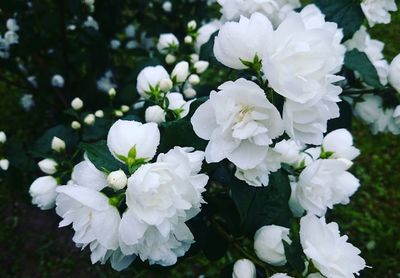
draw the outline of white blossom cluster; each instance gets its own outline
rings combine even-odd
[[[391,22],[391,17],[389,12],[393,12],[397,11],[397,7],[395,1],[396,0],[363,0],[361,3],[361,8],[367,19],[370,27],[372,27],[376,24],[387,24]]]
[[[7,171],[9,167],[9,160],[1,156],[1,153],[0,155],[0,169],[4,171]],[[7,140],[7,136],[5,132],[4,131],[0,131],[0,147],[5,144]]]
[[[17,23],[16,19],[12,18],[9,18],[6,23],[7,31],[3,36],[0,33],[0,58],[5,59],[9,58],[10,54],[10,48],[13,44],[17,44],[19,41],[19,37],[17,33],[19,29],[20,29],[18,24]]]
[[[90,247],[92,263],[110,261],[114,269],[121,270],[129,266],[137,256],[143,261],[148,260],[150,264],[171,265],[176,263],[177,257],[183,256],[194,241],[192,233],[184,223],[199,213],[203,202],[202,194],[208,181],[208,175],[200,174],[204,153],[190,148],[175,147],[165,154],[159,154],[153,163],[151,162],[159,145],[160,135],[157,125],[153,123],[143,124],[133,121],[118,120],[111,128],[108,134],[107,143],[110,152],[130,169],[128,174],[122,170],[107,172],[99,171],[88,157],[74,167],[70,181],[65,185],[58,185],[59,181],[52,176],[58,170],[58,163],[51,159],[45,159],[38,164],[41,170],[48,175],[36,179],[30,187],[31,201],[42,209],[50,209],[56,206],[56,211],[63,219],[60,223],[60,228],[71,224],[75,232],[73,240],[79,248]],[[55,136],[51,147],[59,153],[65,149],[65,142]],[[112,189],[113,196],[108,196],[104,193],[106,188]],[[126,209],[119,211],[122,203]]]

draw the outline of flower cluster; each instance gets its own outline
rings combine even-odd
[[[13,44],[17,44],[19,41],[19,37],[17,33],[19,29],[19,25],[17,23],[16,19],[12,18],[9,18],[6,23],[7,31],[3,36],[3,38],[0,34],[0,58],[5,59],[9,58],[10,54],[10,48]]]

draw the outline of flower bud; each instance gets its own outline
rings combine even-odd
[[[263,261],[275,266],[282,266],[287,262],[284,250],[283,240],[290,244],[291,242],[290,238],[288,237],[289,233],[289,229],[284,227],[274,225],[270,225],[261,227],[255,234],[254,239],[254,247],[256,255]]]
[[[190,75],[188,80],[190,84],[195,85],[199,84],[200,83],[200,79],[198,75],[196,74],[192,74]]]
[[[78,98],[74,98],[71,103],[71,107],[75,110],[80,110],[83,106],[83,102],[80,98],[76,97]]]
[[[184,39],[184,42],[187,44],[191,44],[193,42],[193,38],[192,37],[188,35],[188,37],[187,35]]]
[[[5,159],[1,159],[0,162],[0,168],[5,171],[8,170],[9,166],[9,160]]]
[[[46,174],[47,174],[51,175],[56,173],[57,171],[58,164],[55,160],[51,159],[42,159],[38,164],[40,170]]]
[[[64,87],[64,82],[65,84],[64,78],[60,75],[54,75],[52,78],[51,83],[53,87],[61,88]]]
[[[195,63],[199,61],[199,55],[196,53],[194,53],[190,55],[190,59],[191,63]]]
[[[171,75],[173,80],[174,80],[179,83],[185,82],[190,72],[189,71],[189,63],[185,61],[182,61],[178,63],[173,70]]]
[[[163,54],[167,54],[171,49],[175,49],[178,48],[179,44],[179,42],[175,35],[171,33],[167,33],[169,34],[161,34],[158,41],[157,46],[158,51]]]
[[[121,108],[120,108],[123,113],[125,113],[129,111],[130,109],[131,108],[127,105],[122,105]]]
[[[95,116],[99,118],[103,118],[104,116],[104,112],[102,110],[98,110],[95,112]]]
[[[81,124],[77,121],[73,121],[71,124],[71,128],[75,130],[77,130],[81,128]]]
[[[116,190],[120,190],[124,188],[127,184],[127,177],[123,170],[117,170],[119,171],[114,171],[109,174],[107,178],[107,181],[110,187]]]
[[[38,206],[41,210],[46,210],[50,209],[54,207],[57,194],[56,190],[57,186],[57,182],[56,179],[50,176],[38,177],[30,186],[29,192],[32,198],[32,203]]]
[[[136,32],[135,26],[131,24],[127,26],[126,26],[124,30],[125,34],[128,38],[133,38],[135,36]]]
[[[234,278],[255,278],[256,276],[256,269],[254,263],[247,259],[241,259],[236,261],[233,267],[233,271],[232,276]]]
[[[166,54],[165,61],[167,64],[173,64],[176,60],[176,56],[172,55],[173,54],[168,54],[167,56]]]
[[[133,106],[133,107],[135,110],[142,109],[144,107],[145,101],[143,99],[139,99],[138,102],[136,102]]]
[[[162,6],[162,8],[165,12],[169,12],[168,13],[172,11],[172,3],[169,1],[165,1]]]
[[[187,25],[187,27],[189,30],[193,30],[197,28],[197,24],[195,20],[191,20]]]
[[[65,142],[61,139],[55,136],[54,136],[51,143],[51,147],[54,151],[59,152],[63,151],[64,149],[65,151],[66,146]]]
[[[84,123],[88,125],[93,125],[95,122],[95,115],[93,114],[88,114],[84,119]]]
[[[111,88],[110,90],[109,88],[108,94],[110,97],[114,97],[116,95],[116,91],[115,88]]]
[[[114,40],[111,40],[110,45],[111,49],[114,49],[115,50],[119,48],[121,44],[122,43],[118,40],[116,39],[112,39]]]
[[[196,97],[197,93],[196,90],[195,90],[191,87],[189,87],[183,90],[185,91],[183,92],[184,96],[188,99],[192,99],[192,98]]]
[[[168,78],[169,79],[164,79],[160,81],[160,87],[161,91],[166,92],[170,91],[172,89],[173,85],[173,84],[172,80]]]
[[[118,117],[122,117],[123,116],[123,112],[120,110],[115,110],[114,113],[115,116]]]
[[[146,122],[150,122],[159,123],[165,122],[165,113],[163,109],[159,106],[158,105],[154,105],[147,108],[145,112],[145,118]]]
[[[3,144],[7,141],[7,137],[5,133],[2,131],[0,131],[0,143]]]
[[[205,61],[199,61],[194,64],[194,67],[196,71],[196,73],[201,74],[205,72],[209,66],[209,62]]]

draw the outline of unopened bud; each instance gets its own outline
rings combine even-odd
[[[115,110],[114,113],[115,116],[118,117],[122,117],[123,116],[123,112],[120,110]]]
[[[130,109],[130,107],[126,105],[122,105],[121,108],[120,108],[123,113],[125,113],[129,111]]]
[[[71,103],[71,107],[75,110],[80,110],[83,106],[83,102],[80,98],[76,97],[78,98],[74,98]]]
[[[95,115],[93,114],[88,114],[84,119],[84,123],[88,125],[93,125],[95,122]]]
[[[46,174],[47,174],[51,175],[56,173],[57,171],[58,164],[55,160],[51,159],[42,159],[38,164],[40,170]]]
[[[9,161],[6,159],[1,159],[0,162],[0,168],[5,171],[7,171],[9,167]]]
[[[107,178],[107,181],[110,187],[116,190],[120,190],[124,188],[127,184],[127,179],[128,181],[126,174],[121,170],[117,170],[119,171],[114,171],[109,174]]]
[[[196,90],[195,90],[191,87],[189,87],[185,89],[183,93],[184,95],[187,99],[191,99],[195,97],[196,97],[197,93]]]
[[[184,38],[184,42],[187,44],[191,44],[193,42],[193,38],[191,36],[187,36]]]
[[[160,123],[165,122],[165,112],[160,106],[156,105],[155,105],[147,108],[145,112],[145,121],[148,122]]]
[[[167,56],[166,54],[165,61],[167,64],[173,64],[176,60],[176,56],[172,55],[173,54],[168,54]]]
[[[73,121],[71,124],[71,128],[75,130],[77,130],[81,128],[81,124],[77,121]]]
[[[102,110],[98,110],[95,112],[95,116],[99,118],[103,118],[104,116],[104,112]]]
[[[173,85],[173,84],[172,80],[168,78],[169,79],[164,79],[160,81],[160,87],[161,91],[166,92],[170,91],[172,89]]]
[[[194,67],[196,71],[196,73],[201,74],[205,72],[209,66],[209,62],[205,61],[197,61],[194,65]]]
[[[64,149],[65,151],[66,146],[65,142],[61,139],[55,136],[54,136],[51,143],[51,147],[54,151],[59,152],[63,151]]]
[[[114,88],[110,88],[112,89],[109,89],[108,94],[110,97],[114,97],[116,94],[116,90]]]
[[[187,25],[187,26],[189,30],[193,30],[197,28],[197,24],[195,20],[190,21]]]
[[[7,141],[7,137],[5,133],[2,131],[0,131],[0,143],[3,144]]]
[[[196,85],[200,83],[200,79],[198,75],[196,74],[191,74],[188,79],[189,83],[193,85]]]

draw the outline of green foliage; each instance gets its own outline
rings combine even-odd
[[[47,130],[36,142],[34,146],[33,151],[38,157],[44,156],[52,151],[51,145],[52,141],[55,136],[61,139],[65,142],[67,151],[74,150],[78,143],[78,136],[76,132],[70,128],[63,125],[58,125],[54,127]]]
[[[109,150],[107,146],[107,141],[103,140],[92,144],[85,143],[81,143],[81,147],[86,153],[89,159],[100,171],[104,171],[108,172],[115,171],[120,169],[127,170],[125,165],[120,162],[113,157]]]
[[[351,38],[354,33],[358,30],[364,21],[365,17],[361,9],[360,3],[358,1],[350,0],[315,0],[314,2],[320,9],[325,15],[326,20],[338,23],[338,27],[343,29],[344,40]]]

